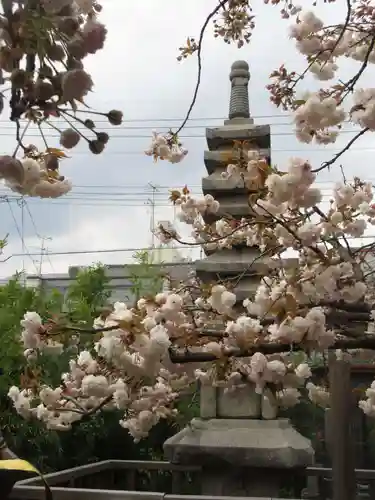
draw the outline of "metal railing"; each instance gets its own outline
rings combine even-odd
[[[305,470],[306,482],[306,487],[303,492],[303,498],[311,500],[326,500],[332,498],[332,469],[319,467],[309,467]],[[357,499],[375,499],[375,470],[363,469],[356,469],[357,491]]]
[[[54,500],[209,500],[201,495],[201,467],[176,465],[167,462],[153,461],[130,461],[108,460],[48,474],[44,477],[52,488]],[[316,500],[327,500],[332,498],[332,470],[328,468],[316,467],[310,467],[302,471],[305,487],[302,492],[291,489],[288,493],[284,492],[283,497],[295,498],[300,495],[303,499]],[[18,482],[14,487],[10,499],[15,500],[44,500],[45,491],[41,481],[38,476]],[[358,490],[357,495],[358,500],[375,499],[375,470],[366,470],[358,469],[356,473]],[[234,497],[215,497],[215,500],[228,500]]]
[[[182,466],[160,461],[132,461],[108,460],[48,474],[44,476],[49,485],[53,488],[54,500],[106,500],[132,498],[133,492],[136,498],[155,500],[167,494],[193,495],[200,493],[200,480],[201,468],[193,466]],[[14,500],[29,499],[44,499],[44,487],[38,476],[18,482],[14,487],[10,498]]]

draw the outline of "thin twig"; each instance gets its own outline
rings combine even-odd
[[[38,123],[38,128],[40,132],[42,139],[45,145],[46,150],[48,149],[48,145],[45,135],[43,131],[40,123]]]
[[[198,71],[197,80],[192,100],[184,120],[174,135],[178,135],[178,134],[184,127],[189,119],[197,98],[201,82],[202,68],[201,54],[202,50],[202,44],[206,28],[211,20],[218,12],[222,8],[230,1],[228,0],[221,0],[211,13],[207,17],[201,29],[198,44],[197,56],[198,62]]]
[[[20,147],[24,150],[26,149],[24,145],[23,144],[23,140],[30,125],[31,121],[29,120],[25,126],[23,131],[21,135],[20,132],[20,125],[19,120],[16,120],[16,133],[17,145],[14,151],[12,156],[15,158]]]
[[[369,58],[375,47],[375,34],[373,34],[369,45],[363,62],[362,63],[360,70],[345,84],[346,90],[344,95],[340,100],[338,104],[339,105],[341,104],[348,94],[354,90],[354,85],[358,82],[369,63]]]
[[[79,134],[80,138],[81,137],[89,143],[90,143],[90,141],[73,123],[65,116],[67,113],[61,110],[60,109],[61,115],[62,117],[75,132]]]
[[[333,164],[346,152],[350,149],[350,148],[357,140],[359,138],[366,133],[369,129],[368,127],[367,127],[363,129],[352,138],[342,150],[338,153],[330,160],[326,162],[322,163],[322,164],[319,168],[312,170],[312,173],[317,173],[329,167]]]
[[[349,24],[352,10],[351,1],[352,0],[346,0],[347,8],[346,17],[341,32],[334,45],[330,52],[334,57],[334,52],[343,38]],[[329,58],[327,58],[321,69],[323,69],[327,62],[328,62]]]

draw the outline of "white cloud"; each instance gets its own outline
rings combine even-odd
[[[30,274],[38,274],[42,260],[42,273],[59,273],[66,272],[69,266],[76,265],[86,265],[93,262],[100,262],[109,264],[130,262],[136,249],[150,247],[153,242],[151,230],[152,218],[150,211],[152,207],[131,207],[131,215],[115,208],[101,212],[98,208],[94,213],[72,223],[69,230],[57,236],[50,241],[45,241],[45,251],[41,250],[42,240],[36,236],[25,238],[24,244],[27,254],[22,256],[16,255],[23,253],[21,241],[9,243],[4,251],[3,258],[8,260],[1,265],[2,275],[7,277],[17,270],[23,269]],[[155,225],[160,220],[174,220],[174,212],[172,207],[155,207]],[[189,237],[189,233],[185,228],[181,228],[177,221],[176,226],[181,231],[185,242]],[[193,249],[180,250],[184,256],[192,256]],[[154,238],[155,245],[159,244],[158,239]],[[112,252],[107,250],[122,250]]]

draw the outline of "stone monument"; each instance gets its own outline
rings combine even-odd
[[[212,387],[201,387],[200,402],[200,418],[192,420],[189,426],[165,442],[164,449],[167,457],[172,463],[199,464],[203,466],[202,494],[214,496],[227,495],[231,496],[278,497],[284,478],[293,476],[300,470],[312,464],[314,453],[310,442],[296,431],[287,419],[277,419],[277,409],[269,405],[265,407],[265,399],[254,392],[254,387],[250,386],[231,393]],[[250,76],[248,64],[244,61],[237,61],[232,66],[230,75],[231,87],[229,118],[222,127],[206,129],[208,149],[203,156],[208,175],[202,179],[203,194],[212,194],[220,203],[221,213],[229,214],[237,219],[251,214],[248,201],[249,191],[231,183],[231,179],[223,179],[221,174],[226,168],[225,154],[232,150],[234,141],[246,141],[251,149],[258,149],[262,157],[270,158],[271,134],[269,125],[255,125],[250,115],[248,89]],[[246,246],[212,253],[196,263],[196,271],[201,280],[223,279],[241,274],[242,278],[234,289],[239,301],[252,296],[259,284],[260,276],[266,274],[270,262],[260,257],[259,248]]]

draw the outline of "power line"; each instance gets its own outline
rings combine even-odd
[[[65,208],[70,206],[73,207],[82,207],[105,208],[138,208],[136,207],[143,208],[147,207],[146,203],[141,204],[129,203],[112,203],[103,201],[102,203],[85,202],[81,202],[76,202],[71,203],[65,202],[58,202],[53,206],[60,206]],[[173,205],[164,203],[166,204],[157,204],[154,209],[170,208],[168,209],[174,210],[175,208]],[[324,199],[323,198],[322,203],[329,203],[331,197],[326,196],[328,197]]]
[[[164,126],[153,125],[141,126],[126,126],[121,125],[114,127],[103,123],[104,126],[97,127],[95,128],[100,128],[101,131],[107,131],[130,130],[149,130],[151,131],[156,130],[161,133],[161,128],[166,130],[163,131],[165,132],[169,131],[170,127]],[[216,128],[219,126],[216,124],[205,124],[203,125],[188,125],[183,128],[185,129],[204,129],[212,127]],[[265,125],[274,126],[292,126],[294,122],[276,122],[272,123],[270,122]],[[10,126],[0,125],[0,130],[14,130],[14,128],[10,123]],[[87,131],[91,130],[81,125],[82,124],[77,124],[76,129],[80,131]],[[56,122],[53,123],[58,127],[62,127],[66,128],[67,125],[66,122],[62,122],[56,125]],[[30,127],[29,131],[30,130],[38,131],[38,127]],[[100,125],[100,123],[96,121],[96,125]]]
[[[65,251],[57,252],[51,251],[46,255],[52,256],[71,255],[90,254],[113,253],[124,253],[141,251],[147,249],[147,247],[139,247],[137,248],[132,248],[98,249],[88,249],[72,251]],[[180,249],[191,250],[195,248],[197,249],[201,248],[197,245],[182,245],[170,247],[173,249]],[[364,235],[358,238],[350,237],[345,238],[350,241],[353,240],[362,240],[375,239],[375,235]],[[9,260],[14,257],[21,257],[26,254],[20,253],[15,253],[11,255],[5,260]],[[25,255],[34,256],[39,256],[39,253],[28,253]],[[148,248],[150,251],[153,248]]]
[[[87,200],[88,201],[112,201],[115,203],[123,201],[130,202],[138,202],[143,201],[152,205],[153,203],[157,204],[170,198],[170,193],[166,192],[157,193],[151,200],[148,192],[138,193],[117,192],[113,193],[109,191],[95,192],[78,192],[72,191],[71,193],[55,199],[43,199],[31,197],[28,201],[33,204],[36,201],[43,203],[49,203],[53,204],[64,200],[73,201]],[[0,197],[7,198],[11,201],[18,201],[22,199],[18,196],[10,193],[4,190],[2,193],[0,190]],[[324,197],[333,193],[333,186],[328,186],[329,182],[326,187],[319,187]],[[202,190],[198,191],[198,186],[196,191],[190,190],[190,195],[194,197],[202,197],[203,195]],[[374,179],[367,179],[368,182],[372,182]]]
[[[170,127],[163,125],[153,124],[155,125],[120,125],[115,127],[108,124],[108,122],[100,122],[96,121],[95,126],[102,131],[134,130],[147,130],[151,131],[156,130],[159,132],[169,132]],[[186,125],[182,130],[191,129],[198,129],[217,128],[221,125],[205,123],[204,125]],[[263,126],[267,125],[271,127],[290,127],[294,125],[293,120],[285,122],[268,122],[265,124],[259,124]],[[58,128],[66,128],[67,124],[65,121],[53,121],[54,125]],[[9,122],[9,126],[3,125],[2,126],[0,121],[0,130],[14,130],[14,126]],[[75,128],[80,131],[90,131],[90,129],[78,123]],[[344,122],[352,126],[349,128],[356,128],[360,130],[359,126],[354,124],[348,120]],[[32,126],[28,129],[38,132],[38,127]],[[52,134],[51,126],[43,128],[50,130],[50,134]],[[159,129],[165,129],[163,131]]]
[[[96,192],[84,192],[72,191],[71,193],[64,195],[61,199],[93,199],[91,200],[102,199],[97,197],[102,197],[110,199],[114,198],[113,201],[121,200],[122,197],[128,201],[144,199],[145,201],[156,202],[170,196],[170,192],[165,192],[155,193],[151,201],[149,196],[153,193],[143,192],[138,193],[126,192],[110,192],[106,191]],[[0,196],[7,196],[13,199],[20,199],[17,195],[13,195],[6,191],[2,192],[0,190]],[[203,192],[196,190],[190,190],[190,195],[195,196],[203,196]],[[332,187],[324,187],[320,189],[323,192],[332,190]],[[53,199],[49,200],[53,203]],[[369,183],[372,180],[368,179]],[[172,190],[177,188],[171,188]],[[29,199],[33,201],[33,198]]]
[[[101,196],[93,196],[89,194],[82,196],[68,195],[55,199],[47,199],[31,198],[29,203],[34,204],[36,202],[53,206],[56,202],[85,201],[91,202],[96,201],[104,201],[116,204],[120,202],[133,203],[138,203],[142,202],[146,205],[155,204],[156,207],[160,204],[172,204],[166,194],[165,196],[157,199],[156,198],[151,202],[150,198],[145,194],[141,196],[133,198],[125,194],[123,195],[119,195],[115,198],[110,194],[103,193]],[[328,188],[320,189],[323,198],[332,196],[333,194],[332,190]],[[11,196],[4,196],[11,201],[19,202],[20,198],[19,197],[10,195]],[[203,197],[202,193],[191,193],[195,196]]]
[[[53,265],[51,260],[49,256],[45,254],[45,242],[47,240],[51,240],[51,238],[49,237],[44,237],[40,235],[36,225],[35,220],[32,214],[29,206],[26,200],[27,199],[24,199],[24,203],[30,219],[36,235],[40,241],[41,243],[41,250],[39,268],[39,274],[42,274],[43,258],[44,255],[46,255],[49,263],[53,271]]]
[[[306,148],[303,144],[301,148],[271,148],[271,154],[276,153],[296,153],[300,154],[319,153],[330,153],[334,154],[341,151],[344,147],[336,148],[328,148],[324,146],[314,148],[308,147]],[[144,150],[141,149],[136,151],[128,151],[124,150],[110,151],[112,150],[107,151],[102,155],[106,157],[120,155],[125,156],[129,155],[134,156],[141,156],[150,162],[150,158],[145,155]],[[370,152],[375,151],[375,147],[352,147],[344,153],[346,154],[354,152]],[[74,156],[89,156],[93,159],[93,155],[88,151],[84,151],[74,150],[73,152]],[[203,159],[203,153],[202,156]]]
[[[21,238],[22,248],[22,252],[25,253],[26,246],[25,243],[24,232],[25,228],[24,223],[24,201],[23,196],[20,201],[21,215],[21,234],[19,233]],[[22,263],[22,267],[24,284],[26,284],[25,266],[25,262],[23,259]]]
[[[135,252],[142,251],[148,248],[142,247],[136,248],[129,248],[107,249],[98,249],[94,250],[90,249],[73,251],[51,252],[49,251],[46,255],[52,256],[65,255],[95,254],[98,253],[120,253]],[[188,245],[182,245],[180,246],[176,246],[170,247],[173,249],[190,249],[194,248]],[[15,257],[21,257],[25,254],[21,253],[14,253],[5,260]],[[29,253],[26,255],[35,256],[39,256],[39,253]],[[152,246],[149,250],[153,250]],[[199,247],[197,246],[194,247],[197,248]]]
[[[171,191],[176,190],[181,190],[184,186],[164,186],[158,185],[156,190],[149,190],[150,184],[146,185],[126,185],[128,184],[104,185],[76,185],[75,188],[82,189],[96,189],[99,191],[77,191],[74,189],[68,194],[56,200],[52,199],[44,200],[37,198],[29,198],[29,201],[33,202],[37,200],[43,202],[53,203],[57,201],[68,199],[84,199],[95,200],[98,196],[107,198],[118,197],[122,197],[129,201],[134,200],[138,201],[144,198],[146,202],[151,194],[155,200],[169,196]],[[316,180],[313,185],[326,186],[328,187],[321,187],[321,191],[331,191],[334,184],[340,181],[338,179],[331,179],[324,181]],[[12,200],[18,200],[22,198],[20,195],[15,194],[9,189],[4,187],[0,189],[0,197],[3,196]],[[190,194],[194,196],[202,196],[202,184],[188,184]],[[370,177],[366,179],[369,182],[375,182],[375,177]],[[123,191],[106,191],[109,189],[123,189]],[[137,189],[137,191],[132,191],[132,189]]]
[[[180,122],[186,118],[184,116],[179,118],[140,118],[132,119],[128,118],[122,120],[122,123],[133,123],[140,122],[138,123],[159,122],[169,122],[176,121]],[[250,116],[254,119],[258,119],[281,118],[290,116],[294,116],[289,113],[283,113],[281,114],[257,115]],[[197,117],[189,118],[186,122],[206,121],[211,120],[225,120],[229,118],[226,116],[222,116],[220,117]],[[93,117],[93,122],[103,122],[108,123],[108,120],[104,117],[96,119]],[[0,119],[0,123],[11,123],[6,119]],[[66,123],[65,120],[59,119],[54,119],[53,123],[60,121]],[[27,123],[29,120],[20,120],[20,124]]]
[[[124,184],[108,185],[104,184],[96,185],[80,185],[76,184],[78,185],[74,185],[74,190],[75,188],[92,189],[117,189],[122,188],[131,190],[132,189],[140,189],[142,188],[147,189],[147,185],[141,184]],[[176,190],[180,190],[184,187],[184,183],[179,184],[181,185],[175,186],[171,185],[167,186],[159,185],[157,186],[159,190],[163,189],[168,191],[176,189]],[[317,179],[314,184],[330,184],[338,182],[337,180],[330,180],[325,181]],[[202,184],[192,184],[188,184],[188,189],[202,188]],[[375,177],[369,177],[368,180],[375,182]],[[113,193],[107,193],[110,195]],[[130,192],[129,194],[134,194]]]
[[[24,200],[25,206],[32,224],[36,235],[38,238],[42,239],[42,238],[39,234],[34,218],[31,212],[28,204],[25,198]]]
[[[111,140],[116,139],[150,139],[150,135],[144,135],[136,134],[132,135],[126,134],[112,134],[110,137]],[[203,134],[197,135],[187,134],[185,135],[179,135],[180,138],[191,139],[200,139],[207,137]],[[295,132],[273,132],[271,136],[295,136]],[[359,129],[354,130],[341,130],[339,134],[346,134],[348,133],[353,134],[358,133]],[[60,134],[44,134],[46,139],[53,138],[60,138]],[[27,138],[33,137],[31,138],[42,137],[37,133],[30,133],[32,134],[27,134]],[[11,133],[0,133],[0,136],[5,137],[16,137]]]
[[[127,192],[125,189],[123,192],[99,191],[74,191],[59,198],[53,199],[43,199],[35,197],[28,198],[30,203],[38,202],[51,204],[62,201],[78,201],[82,200],[89,201],[111,201],[115,203],[123,201],[130,202],[137,202],[144,201],[145,203],[156,204],[170,199],[170,191],[176,190],[182,188],[171,188],[166,191],[161,191],[153,194],[146,191],[142,192]],[[319,186],[323,196],[330,196],[333,192],[334,185],[338,181],[331,181],[313,184]],[[0,197],[8,199],[11,201],[20,201],[23,197],[5,190],[2,193],[0,190]],[[202,197],[203,193],[199,185],[190,188],[190,195],[194,197]],[[374,181],[374,179],[367,179],[368,183]],[[152,194],[152,199],[149,198]]]

